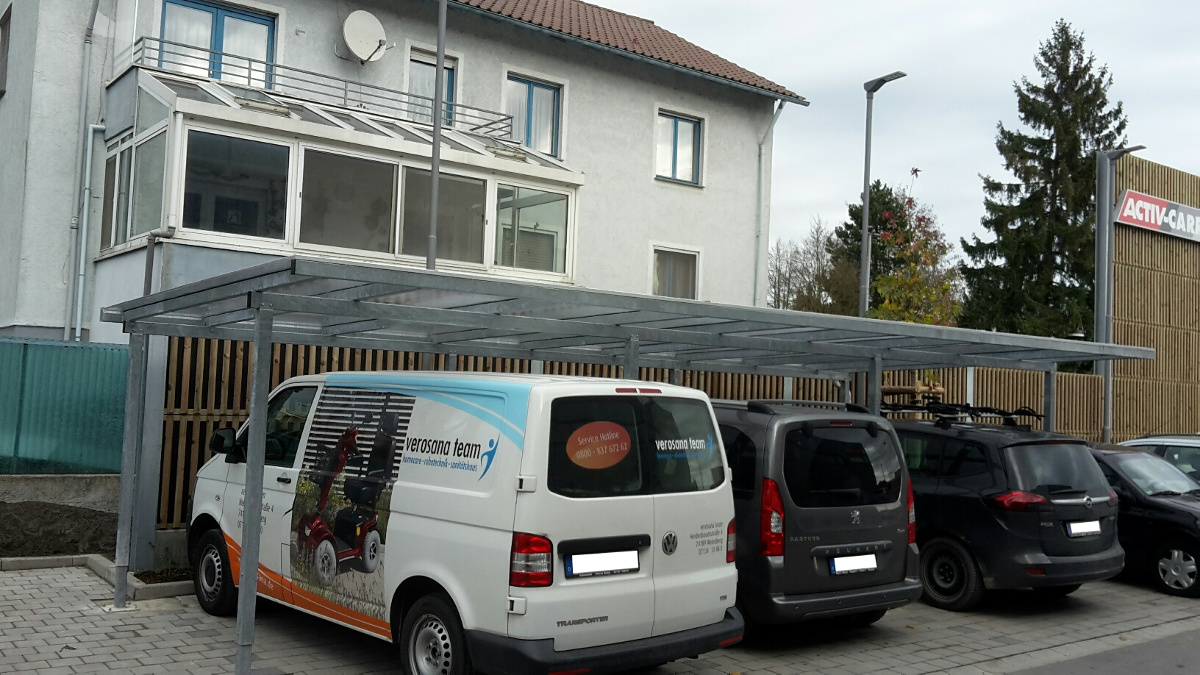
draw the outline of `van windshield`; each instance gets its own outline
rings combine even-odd
[[[1049,497],[1074,492],[1082,493],[1105,494],[1109,491],[1108,483],[1086,445],[1063,443],[1042,443],[1011,446],[1003,450],[1008,456],[1016,488]]]
[[[551,403],[548,475],[548,487],[553,492],[564,496],[585,498],[689,492],[714,489],[725,480],[725,470],[709,407],[701,400],[681,398],[634,396],[561,397]]]
[[[787,432],[784,450],[784,479],[793,504],[802,508],[853,506],[893,503],[899,499],[902,480],[900,456],[888,433],[879,431],[873,436],[863,427],[816,427],[806,433],[799,429]]]

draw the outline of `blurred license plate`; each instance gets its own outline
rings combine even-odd
[[[875,554],[869,554],[865,555],[830,558],[830,572],[835,575],[861,572],[874,571],[877,567],[877,562]]]
[[[1068,534],[1072,537],[1100,534],[1102,529],[1098,520],[1090,521],[1068,522]]]
[[[638,571],[639,567],[638,551],[624,551],[588,554],[580,554],[567,556],[565,560],[565,573],[567,577],[583,577],[619,574]]]

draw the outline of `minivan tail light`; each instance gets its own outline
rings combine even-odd
[[[736,544],[737,540],[736,533],[736,519],[732,519],[727,526],[726,559],[727,563],[734,563],[736,555]]]
[[[551,586],[553,577],[552,560],[553,547],[550,540],[544,537],[523,533],[514,533],[512,539],[510,578],[510,585],[517,587],[540,587]]]
[[[1115,490],[1110,490],[1110,500],[1113,507],[1117,507],[1119,504],[1119,497]]]
[[[1011,491],[988,499],[993,506],[1001,509],[1020,512],[1040,512],[1053,510],[1049,500],[1039,495],[1021,491]]]
[[[766,556],[779,556],[784,554],[784,509],[778,486],[774,480],[765,477],[762,482],[762,497],[760,531],[760,554]]]
[[[916,543],[916,529],[915,504],[911,478],[907,485],[908,530],[908,543],[912,544]]]

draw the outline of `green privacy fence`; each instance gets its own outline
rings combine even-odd
[[[6,339],[0,338],[0,474],[89,473],[120,473],[128,349],[120,345]]]

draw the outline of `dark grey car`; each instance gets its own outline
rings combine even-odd
[[[921,595],[909,476],[893,429],[887,421],[850,406],[790,401],[713,402],[731,469],[737,527],[738,602],[748,623],[782,623],[833,616],[846,616],[863,625],[879,620],[887,610],[908,604]]]

